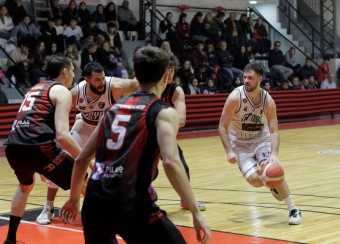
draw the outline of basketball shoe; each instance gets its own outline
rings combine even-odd
[[[158,200],[158,196],[156,191],[155,190],[151,184],[148,189],[150,196],[152,201],[155,202]]]
[[[278,201],[282,201],[283,199],[277,191],[276,189],[270,189],[271,192],[274,198],[278,200]]]
[[[55,215],[54,211],[54,207],[47,204],[46,204],[40,215],[38,216],[36,220],[39,225],[46,225],[50,224],[52,217],[53,219]]]
[[[302,223],[302,216],[301,212],[297,209],[294,209],[290,211],[289,218],[290,216],[289,221],[289,225],[298,225]]]
[[[203,204],[199,202],[197,202],[197,205],[200,211],[206,211],[206,206]],[[184,204],[181,200],[180,205],[181,207],[185,209],[189,209],[188,208],[185,203]]]

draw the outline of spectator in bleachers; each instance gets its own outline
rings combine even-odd
[[[204,89],[208,78],[210,77],[209,72],[207,70],[206,66],[201,64],[202,65],[197,66],[194,70],[194,76],[196,77],[198,81],[198,85],[201,90],[202,93]]]
[[[309,81],[307,77],[306,79],[304,79],[302,80],[300,90],[310,90],[309,83]]]
[[[171,50],[170,43],[166,41],[163,41],[160,47],[160,49],[164,50],[166,52],[171,56],[174,55],[172,51]]]
[[[217,15],[214,17],[214,21],[215,21],[218,27],[218,28],[221,32],[221,40],[223,40],[227,42],[227,46],[232,46],[232,41],[233,41],[231,36],[227,30],[226,27],[225,23],[223,22],[225,17],[225,13],[221,11],[218,11]]]
[[[109,44],[111,51],[113,51],[115,57],[121,57],[122,59],[126,59],[126,55],[124,52],[120,36],[116,28],[116,23],[112,21],[107,24],[107,28],[105,38],[108,42],[109,40]]]
[[[82,31],[81,27],[77,25],[77,18],[71,18],[70,22],[70,26],[67,26],[64,32],[66,46],[69,46],[70,44],[74,44],[76,45],[78,50],[82,50],[81,49],[82,44],[81,44],[83,36],[84,36]]]
[[[190,26],[188,22],[186,21],[187,19],[187,14],[185,13],[181,13],[179,17],[179,19],[177,23],[176,24],[176,29],[178,33],[179,33],[183,40],[189,38],[191,32],[190,31]]]
[[[241,46],[240,50],[236,53],[235,58],[233,65],[234,67],[238,69],[243,70],[246,65],[249,64],[249,59],[246,53],[246,49],[245,46]]]
[[[245,45],[245,50],[246,48],[245,52],[248,58],[249,62],[253,62],[254,60],[254,56],[252,47],[249,43]]]
[[[41,34],[42,32],[40,39],[45,43],[45,47],[48,52],[50,52],[52,44],[53,43],[57,43],[58,47],[58,50],[63,50],[64,46],[64,36],[61,34],[60,33],[57,37],[57,32],[55,26],[55,21],[53,18],[49,18],[47,21],[47,23],[42,25],[41,28]]]
[[[50,49],[46,49],[46,54],[49,55],[55,55],[59,53],[58,50],[57,44],[56,42],[52,42],[51,47],[50,45]]]
[[[30,51],[28,57],[28,58],[32,60],[32,62],[28,67],[28,72],[30,79],[33,83],[33,85],[39,83],[39,78],[42,77],[46,77],[45,68],[46,70],[46,65],[44,61],[46,56],[47,56],[45,50],[45,45],[43,41],[38,40],[36,44],[36,45],[35,49],[31,50]]]
[[[77,3],[73,0],[71,0],[69,3],[68,7],[65,8],[62,13],[62,24],[64,27],[65,28],[69,25],[72,18],[77,18],[78,16],[78,12],[76,4]]]
[[[232,40],[232,46],[229,46],[228,49],[229,52],[234,53],[237,51],[235,50],[239,50],[240,46],[245,45],[244,35],[243,32],[240,22],[237,20],[236,19],[236,14],[232,12],[232,13],[229,14],[229,18],[227,18],[224,22],[224,23],[226,26],[227,33],[231,36]]]
[[[299,79],[299,77],[295,76],[293,77],[292,78],[292,86],[289,88],[292,90],[301,90],[301,85]]]
[[[319,84],[318,83],[317,79],[316,81],[313,75],[312,75],[308,78],[309,84],[309,88],[312,89],[317,89]]]
[[[61,6],[59,4],[59,0],[53,0],[49,1],[51,2],[51,7],[52,13],[54,18],[58,17],[62,18],[62,11],[63,11]]]
[[[316,70],[311,64],[312,64],[312,59],[310,58],[306,58],[305,63],[300,69],[300,80],[309,79],[310,76],[313,76],[315,81],[319,82],[318,81],[318,78]]]
[[[253,49],[256,49],[257,41],[253,36],[253,26],[250,26],[248,19],[246,14],[241,14],[241,16],[239,20],[240,23],[243,31],[244,36],[245,44],[249,44],[248,43],[251,45]]]
[[[221,37],[222,33],[218,27],[217,23],[214,20],[211,14],[212,13],[207,13],[204,18],[203,25],[204,25],[204,29],[203,31],[204,35],[210,39],[215,45],[221,41]]]
[[[231,81],[236,77],[238,77],[242,78],[243,74],[243,71],[239,69],[233,67],[234,58],[227,49],[227,45],[225,41],[221,41],[217,50],[217,55],[221,70],[226,77],[227,78],[223,83],[224,88],[226,84],[231,85]]]
[[[323,59],[323,63],[321,64],[320,65],[317,70],[318,80],[318,81],[320,85],[326,80],[328,80],[328,74],[330,73],[329,62],[330,61],[329,57],[325,56]]]
[[[201,12],[197,12],[193,18],[190,24],[191,35],[194,40],[196,41],[200,41],[204,42],[208,39],[209,39],[208,37],[204,36],[203,32],[204,30],[203,17],[203,13]]]
[[[321,89],[330,89],[337,88],[337,85],[335,81],[335,75],[331,73],[330,73],[327,80],[326,78],[321,84]]]
[[[22,4],[21,0],[6,0],[4,4],[6,6],[9,13],[13,21],[14,26],[17,26],[23,19],[26,15],[27,13],[25,9],[22,5]]]
[[[284,91],[290,90],[289,87],[289,81],[285,80],[283,80],[280,82],[280,86],[277,87],[273,90]]]
[[[59,52],[63,53],[65,51],[66,47],[64,37],[64,27],[62,25],[62,18],[60,17],[56,17],[55,19],[55,23],[54,27],[56,31],[57,39],[56,41],[58,49],[57,52]]]
[[[202,41],[198,41],[196,46],[192,51],[190,55],[190,57],[192,64],[194,68],[199,66],[202,65],[207,66],[209,65],[208,61],[208,57],[207,53],[204,49],[204,44]]]
[[[213,79],[208,78],[206,82],[205,88],[202,93],[203,94],[215,94],[217,93],[217,89],[214,83]]]
[[[278,40],[274,44],[274,49],[273,49],[269,52],[268,61],[270,71],[280,76],[281,79],[289,82],[288,79],[293,73],[293,70],[289,68],[284,66],[285,61],[284,58],[282,51],[280,50],[281,44]]]
[[[189,60],[185,60],[183,63],[182,67],[179,68],[176,74],[176,75],[180,77],[183,85],[183,89],[185,92],[188,88],[189,80],[193,75],[194,77],[194,70],[192,66],[191,65],[191,61]]]
[[[93,12],[92,16],[95,20],[96,22],[96,26],[101,30],[104,32],[105,32],[107,28],[106,21],[107,23],[104,11],[104,8],[102,4],[98,4],[95,11]]]
[[[78,20],[78,24],[81,28],[88,23],[88,21],[91,15],[90,11],[87,8],[87,6],[85,2],[81,2],[79,5],[78,11],[78,15],[77,20]]]
[[[65,52],[64,55],[70,58],[74,67],[74,75],[75,73],[74,82],[77,84],[82,76],[81,63],[81,57],[79,54],[79,52],[77,46],[74,44],[69,44],[68,47]]]
[[[271,42],[268,38],[268,33],[266,28],[263,24],[263,22],[262,18],[258,18],[257,21],[257,22],[254,27],[255,31],[256,31],[256,35],[253,34],[254,38],[256,39],[258,43],[263,43],[263,45],[259,45],[265,49],[263,50],[259,50],[259,53],[262,54],[267,53],[270,51],[271,47]]]
[[[328,48],[326,49],[325,53],[329,58],[333,58],[334,57],[334,53],[336,50],[337,54],[336,57],[338,58],[340,57],[339,53],[339,49],[337,46],[335,51],[334,44],[334,38],[331,38],[329,42],[330,44]]]
[[[215,50],[215,46],[213,44],[211,40],[207,40],[205,43],[205,48],[208,58],[208,62],[210,67],[213,68],[216,66],[219,66],[217,55]]]
[[[284,67],[285,66],[292,69],[294,74],[294,75],[298,75],[299,70],[301,67],[301,65],[297,63],[295,55],[295,49],[296,48],[292,47],[285,53],[284,57],[285,61]]]
[[[98,48],[97,55],[97,61],[103,66],[104,70],[106,76],[111,76],[118,77],[122,78],[122,73],[119,69],[122,65],[122,63],[121,62],[117,63],[111,62],[110,59],[110,54],[111,50],[110,49],[110,45],[108,41],[104,41],[99,49]]]
[[[81,54],[81,70],[83,70],[86,64],[90,62],[97,61],[97,52],[98,44],[95,42],[90,42],[87,47],[87,48],[84,49]]]
[[[201,90],[200,89],[198,86],[198,82],[197,77],[196,79],[193,75],[189,80],[188,88],[185,92],[185,94],[195,95],[197,94],[201,94]]]
[[[1,86],[5,84],[4,83],[2,79],[0,79],[0,104],[6,104],[8,103],[8,99],[4,91],[1,90]]]
[[[175,33],[174,35],[175,30],[173,26],[172,19],[173,16],[171,12],[167,12],[164,20],[160,21],[159,25],[158,34],[161,40],[159,41],[163,41],[166,40],[170,42],[175,40]]]
[[[176,84],[182,88],[182,84],[179,76],[174,76],[173,80]]]
[[[104,11],[106,22],[115,21],[115,22],[117,21],[116,6],[114,2],[109,2],[106,6],[104,10]],[[115,23],[117,26],[118,21],[117,23]],[[119,29],[118,27],[117,29]]]
[[[17,48],[17,37],[19,29],[17,26],[14,26],[11,16],[9,14],[6,6],[2,5],[0,9],[0,38],[7,40],[7,43],[13,43]]]
[[[94,41],[99,43],[98,44],[98,45],[102,45],[101,44],[105,39],[105,32],[104,32],[97,27],[96,24],[95,19],[92,17],[90,17],[88,21],[88,24],[84,26],[82,30],[83,32],[84,38],[89,38],[87,37],[92,36]]]
[[[230,91],[231,91],[240,86],[243,85],[241,81],[240,77],[235,77],[232,82],[231,88]]]
[[[269,81],[268,80],[264,80],[262,83],[262,89],[263,89],[267,91],[271,91],[271,86]]]
[[[142,26],[141,22],[137,22],[137,20],[135,16],[131,10],[129,8],[129,1],[125,0],[124,0],[121,7],[120,5],[118,8],[118,13],[119,29],[123,31],[125,36],[125,40],[130,40],[130,36],[129,38],[127,31],[137,31],[138,33],[138,37],[140,40],[143,39],[141,35],[141,30]]]
[[[122,72],[122,78],[125,79],[129,79],[129,75],[125,67],[123,65],[121,66],[116,68]],[[119,59],[118,58],[114,56],[113,52],[111,51],[109,55],[110,61],[116,64],[121,63]]]
[[[30,39],[30,42],[33,48],[34,48],[37,41],[41,35],[41,33],[35,25],[35,24],[31,22],[31,17],[30,15],[26,15],[23,19],[18,25],[19,29],[18,38],[18,40],[20,40],[25,37],[28,39]]]

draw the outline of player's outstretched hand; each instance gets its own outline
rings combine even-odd
[[[199,211],[198,213],[193,215],[193,217],[194,227],[196,231],[196,235],[197,239],[200,243],[205,244],[209,242],[211,238],[211,232],[210,227]],[[200,235],[202,234],[201,231],[203,231],[203,237]]]
[[[72,202],[69,198],[62,207],[59,212],[59,215],[62,220],[65,224],[71,224],[76,218],[79,212],[80,205],[79,201],[77,202]]]
[[[234,164],[238,161],[238,157],[236,153],[232,152],[228,152],[230,153],[227,153],[227,158],[229,162],[229,163]]]

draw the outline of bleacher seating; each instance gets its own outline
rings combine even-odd
[[[270,93],[276,103],[279,123],[283,123],[303,121],[309,121],[327,117],[329,119],[334,119],[336,115],[340,115],[340,89],[318,89],[320,90],[290,91],[272,91]],[[228,94],[224,93],[225,94],[207,95],[186,95],[187,114],[187,118],[185,127],[181,128],[181,131],[190,131],[212,129],[217,129],[223,107]],[[9,105],[0,105],[0,138],[6,138],[11,128],[12,124],[15,119],[16,114],[21,104],[11,104]],[[78,113],[77,109],[72,109],[70,116],[70,124],[71,126],[74,122],[75,115]]]

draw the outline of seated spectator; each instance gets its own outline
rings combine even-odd
[[[207,80],[210,76],[205,65],[200,65],[196,67],[194,75],[197,78],[198,82],[198,86],[201,90],[202,93],[204,89],[206,84]]]
[[[268,80],[264,80],[262,87],[262,89],[266,90],[267,91],[271,91],[271,86],[269,81]]]
[[[166,14],[166,18],[164,20],[160,21],[159,25],[158,34],[161,40],[159,41],[161,42],[166,40],[170,42],[174,41],[176,38],[175,34],[175,29],[173,26],[172,19],[173,15],[171,12],[167,12]]]
[[[180,67],[176,73],[176,75],[180,77],[183,85],[183,89],[185,92],[188,88],[189,80],[193,75],[194,77],[194,70],[192,66],[191,65],[191,61],[189,60],[185,60],[182,66],[183,67]]]
[[[251,62],[255,61],[252,47],[250,44],[246,44],[245,49],[246,49],[245,52],[248,58],[249,62]]]
[[[321,89],[330,89],[337,88],[337,85],[335,81],[335,75],[331,73],[330,73],[327,80],[326,78],[321,84]]]
[[[81,44],[83,36],[84,36],[81,28],[77,24],[77,18],[72,18],[70,22],[70,26],[67,26],[64,32],[66,46],[68,46],[71,44],[75,44],[78,50],[82,50],[81,49],[82,44]]]
[[[196,41],[202,41],[204,44],[206,40],[209,39],[208,37],[204,36],[203,32],[204,30],[203,17],[203,13],[201,12],[197,12],[193,18],[190,24],[190,29],[192,38]]]
[[[190,31],[190,26],[188,22],[186,22],[187,18],[187,14],[185,13],[181,13],[179,17],[179,19],[177,23],[176,24],[176,29],[178,33],[179,33],[182,40],[189,38],[191,32]]]
[[[52,13],[54,18],[58,17],[62,18],[62,8],[59,4],[59,0],[50,0],[51,7]]]
[[[237,19],[236,21],[236,14],[232,12],[229,14],[229,18],[224,21],[224,23],[226,26],[227,33],[231,36],[232,40],[232,46],[229,46],[228,49],[229,52],[234,53],[241,48],[239,47],[246,44],[245,43],[243,31],[241,25]]]
[[[98,44],[95,42],[91,42],[87,45],[89,46],[83,50],[81,54],[81,70],[83,70],[86,64],[90,62],[97,61],[97,52]]]
[[[278,41],[277,40],[274,44],[274,49],[272,49],[269,53],[268,60],[270,71],[279,75],[282,80],[288,81],[288,83],[290,83],[288,80],[289,77],[293,74],[293,70],[284,66],[285,61],[284,58],[282,51],[280,49],[281,43]]]
[[[107,23],[107,28],[105,38],[109,43],[110,49],[113,53],[115,57],[120,58],[121,58],[123,62],[127,59],[127,55],[124,49],[123,48],[119,33],[118,33],[115,22],[112,21]]]
[[[14,26],[17,26],[23,19],[27,14],[26,10],[25,9],[22,5],[22,1],[20,0],[6,0],[4,4],[6,7],[10,16],[11,16]]]
[[[205,89],[203,90],[203,94],[216,94],[217,92],[217,90],[213,80],[209,78],[208,78],[206,82]]]
[[[280,86],[276,87],[275,91],[276,90],[281,91],[285,91],[290,90],[289,85],[289,81],[285,80],[283,80],[280,82]]]
[[[17,48],[17,37],[19,29],[18,27],[13,25],[12,19],[9,14],[7,10],[6,6],[2,5],[0,9],[0,38],[7,40],[7,43],[13,43]]]
[[[137,31],[138,33],[138,39],[143,41],[144,37],[142,33],[142,24],[141,22],[137,22],[137,20],[133,13],[129,8],[129,1],[125,0],[124,0],[122,4],[122,6],[119,6],[118,11],[118,18],[120,29],[121,30],[123,31],[125,36],[125,40],[130,40],[130,38],[127,33],[129,31]],[[134,40],[135,36],[131,38]]]
[[[87,37],[92,36],[94,41],[99,43],[97,44],[100,45],[101,45],[102,42],[105,41],[105,32],[104,32],[97,27],[96,24],[95,19],[92,17],[90,17],[88,21],[87,25],[84,25],[83,29],[82,29],[84,37],[85,38],[89,38]]]
[[[195,68],[202,65],[205,66],[209,66],[207,53],[204,49],[204,44],[202,41],[198,41],[196,46],[192,51],[190,55],[190,57],[193,67]]]
[[[305,63],[300,69],[300,80],[309,79],[310,76],[313,76],[315,81],[318,81],[318,78],[316,70],[311,64],[312,64],[312,59],[310,58],[306,58]]]
[[[205,36],[208,38],[215,44],[219,43],[221,40],[221,36],[222,34],[218,27],[217,23],[214,20],[211,14],[212,13],[207,13],[205,16],[203,23],[204,28],[203,31],[204,36]]]
[[[28,67],[32,62],[32,60],[28,59],[28,52],[31,45],[30,40],[25,38],[26,39],[22,39],[19,43],[19,47],[13,50],[9,53],[10,58],[7,59],[6,69],[8,77],[12,77],[14,75],[16,79],[16,87],[18,88],[27,86],[26,85],[26,79],[28,79],[28,75],[27,71]]]
[[[118,67],[116,68],[121,71],[122,75],[123,80],[124,79],[128,79],[129,77],[128,73],[125,67],[123,66]],[[119,63],[120,63],[119,59],[116,57],[115,57],[113,52],[110,52],[109,57],[110,61],[116,64],[117,66],[118,64]]]
[[[249,44],[248,43],[252,46],[252,49],[255,49],[257,44],[257,40],[253,37],[253,26],[250,26],[248,19],[246,14],[241,14],[241,16],[239,20],[240,23],[243,31],[244,36],[245,44]]]
[[[316,81],[313,75],[312,75],[308,78],[309,84],[309,88],[312,89],[317,89],[319,84],[318,83],[317,79]]]
[[[88,21],[91,15],[90,11],[87,8],[87,6],[85,2],[81,2],[79,5],[78,11],[78,15],[77,20],[78,20],[78,24],[81,28],[88,23]]]
[[[56,42],[53,42],[50,47],[50,49],[46,49],[46,54],[49,55],[55,55],[59,53],[58,51],[57,44]]]
[[[76,45],[74,44],[69,44],[67,49],[64,54],[66,56],[70,58],[74,67],[74,72],[75,76],[74,79],[74,83],[78,83],[80,80],[82,76],[81,63],[81,57],[79,54],[79,52]]]
[[[246,65],[249,64],[249,60],[247,54],[246,55],[246,50],[245,46],[241,46],[240,50],[236,53],[235,58],[233,65],[234,67],[238,69],[243,70]]]
[[[292,86],[289,88],[292,90],[301,90],[301,85],[298,77],[297,76],[293,76],[295,77],[292,77]]]
[[[40,39],[45,43],[45,46],[46,50],[50,50],[48,52],[50,51],[52,43],[55,42],[56,42],[57,37],[56,30],[54,27],[55,25],[55,20],[52,18],[48,18],[47,23],[42,25],[41,28],[41,35]],[[61,36],[62,38],[64,37],[62,36]]]
[[[45,45],[43,41],[38,40],[35,48],[29,52],[28,58],[32,60],[32,62],[28,67],[28,72],[30,79],[33,83],[33,85],[34,85],[40,82],[39,78],[42,77],[46,77],[46,65],[44,61],[46,56],[47,56],[45,50]]]
[[[256,39],[258,43],[261,43],[262,41],[262,44],[260,44],[259,48],[258,52],[261,54],[268,53],[270,50],[271,46],[271,42],[268,38],[268,33],[266,28],[263,24],[263,22],[262,18],[258,18],[253,30],[254,33],[255,31],[255,35],[253,32],[253,37]],[[263,48],[262,51],[260,48]]]
[[[299,70],[301,67],[301,65],[297,63],[295,53],[295,49],[296,48],[292,47],[285,53],[284,57],[285,61],[284,67],[285,66],[293,70],[294,75],[298,75]]]
[[[192,76],[189,81],[188,88],[185,94],[195,95],[197,94],[201,94],[201,91],[199,87],[198,86],[198,80],[194,77]]]
[[[328,74],[330,73],[329,62],[330,60],[326,55],[323,59],[323,63],[318,67],[317,71],[318,81],[320,85],[321,83],[322,85],[323,81],[328,80]]]
[[[0,79],[0,105],[3,104],[8,104],[8,99],[4,91],[1,90],[1,86],[5,84],[4,83],[2,79]]]
[[[105,32],[107,28],[106,23],[107,22],[106,19],[104,12],[104,8],[102,4],[98,4],[96,8],[96,11],[93,12],[92,16],[95,20],[96,24],[97,27],[104,32]]]
[[[41,33],[38,29],[31,21],[31,17],[30,15],[26,15],[23,19],[18,25],[19,29],[18,38],[18,40],[20,40],[25,37],[27,38],[25,39],[30,39],[30,43],[34,48],[37,41],[41,35]]]
[[[182,84],[179,76],[174,76],[173,80],[176,84],[182,88]]]
[[[171,56],[173,55],[173,52],[171,50],[170,43],[166,41],[163,41],[160,47],[160,49],[164,50],[166,52]]]
[[[106,76],[111,76],[118,77],[122,78],[122,73],[119,69],[122,65],[122,63],[121,62],[117,63],[111,62],[110,59],[110,52],[111,52],[109,43],[108,41],[104,41],[99,49],[98,48],[97,55],[97,61],[103,66],[104,70]]]
[[[106,22],[114,21],[116,25],[118,24],[116,10],[116,6],[114,2],[109,2],[106,6],[104,10],[104,11]],[[118,26],[117,29],[119,29]]]
[[[310,90],[309,83],[309,81],[307,77],[306,79],[302,80],[300,90]]]
[[[217,66],[219,66],[217,56],[214,45],[213,44],[211,40],[207,40],[205,44],[205,49],[208,57],[208,61],[209,65],[212,69]]]
[[[221,34],[220,37],[220,39],[225,41],[227,42],[227,46],[232,46],[233,42],[232,38],[230,34],[227,30],[226,25],[223,21],[225,17],[225,13],[222,11],[218,11],[217,15],[214,17],[214,21],[215,21]]]
[[[62,24],[64,27],[65,29],[70,23],[71,19],[77,18],[78,16],[78,12],[77,8],[76,3],[74,0],[70,0],[68,7],[63,10],[62,15]]]

